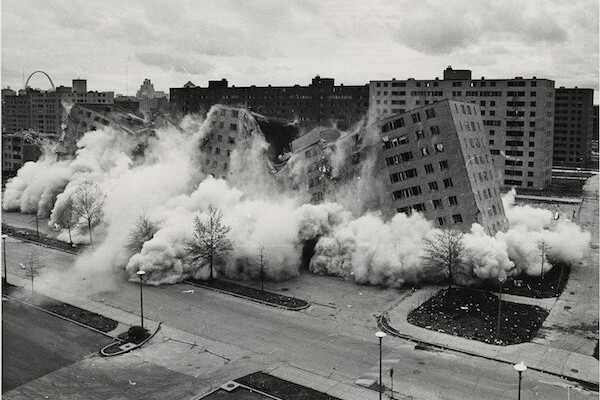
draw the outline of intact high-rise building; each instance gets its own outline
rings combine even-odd
[[[369,85],[371,112],[380,118],[386,118],[395,114],[400,114],[412,109],[436,103],[444,99],[453,99],[473,103],[480,107],[486,143],[494,159],[494,165],[500,176],[500,185],[506,187],[542,189],[551,182],[555,96],[554,81],[546,79],[516,77],[512,79],[473,79],[470,70],[455,70],[449,67],[444,72],[443,79],[416,80],[412,78],[405,80],[372,80]]]
[[[585,167],[589,165],[591,161],[593,130],[593,99],[594,89],[560,87],[556,90],[555,103],[553,159],[553,165],[558,166]]]
[[[296,120],[299,126],[306,128],[335,125],[341,129],[346,129],[362,119],[367,113],[369,106],[369,85],[350,86],[344,85],[335,85],[334,79],[316,76],[308,86],[257,86],[243,87],[229,86],[228,81],[224,79],[217,81],[209,81],[208,87],[195,86],[189,81],[183,88],[170,88],[170,99],[172,112],[181,114],[194,113],[206,113],[214,104],[222,104],[245,108],[262,115],[289,120]]]

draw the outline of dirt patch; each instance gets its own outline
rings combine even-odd
[[[237,382],[276,397],[283,398],[287,400],[340,400],[337,398],[326,394],[270,375],[262,372],[257,372],[235,380]]]
[[[479,291],[453,288],[454,289],[443,289],[420,306],[409,313],[407,320],[411,324],[443,333],[491,344],[508,345],[529,342],[537,333],[548,313],[540,307],[503,301],[500,306],[500,328],[498,332],[498,320],[499,298],[493,294]]]

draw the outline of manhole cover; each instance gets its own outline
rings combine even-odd
[[[564,306],[565,311],[566,310],[570,310],[572,308],[569,306]]]
[[[572,368],[571,371],[571,372],[576,373],[580,372],[576,369]]]

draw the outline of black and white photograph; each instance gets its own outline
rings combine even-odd
[[[2,399],[15,400],[590,400],[599,398],[599,21],[599,0],[420,0],[129,0],[4,0],[0,1],[2,169],[1,213],[2,307]]]

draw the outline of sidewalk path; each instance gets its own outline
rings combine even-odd
[[[526,343],[508,346],[498,346],[470,340],[418,327],[407,322],[407,315],[439,290],[439,288],[428,288],[416,292],[394,307],[386,312],[389,325],[403,337],[419,342],[494,360],[514,364],[523,361],[529,368],[565,377],[569,379],[588,383],[594,385],[598,385],[598,361],[591,356],[552,347],[537,343]],[[374,378],[371,382],[358,380],[357,384],[369,385],[375,382]]]

